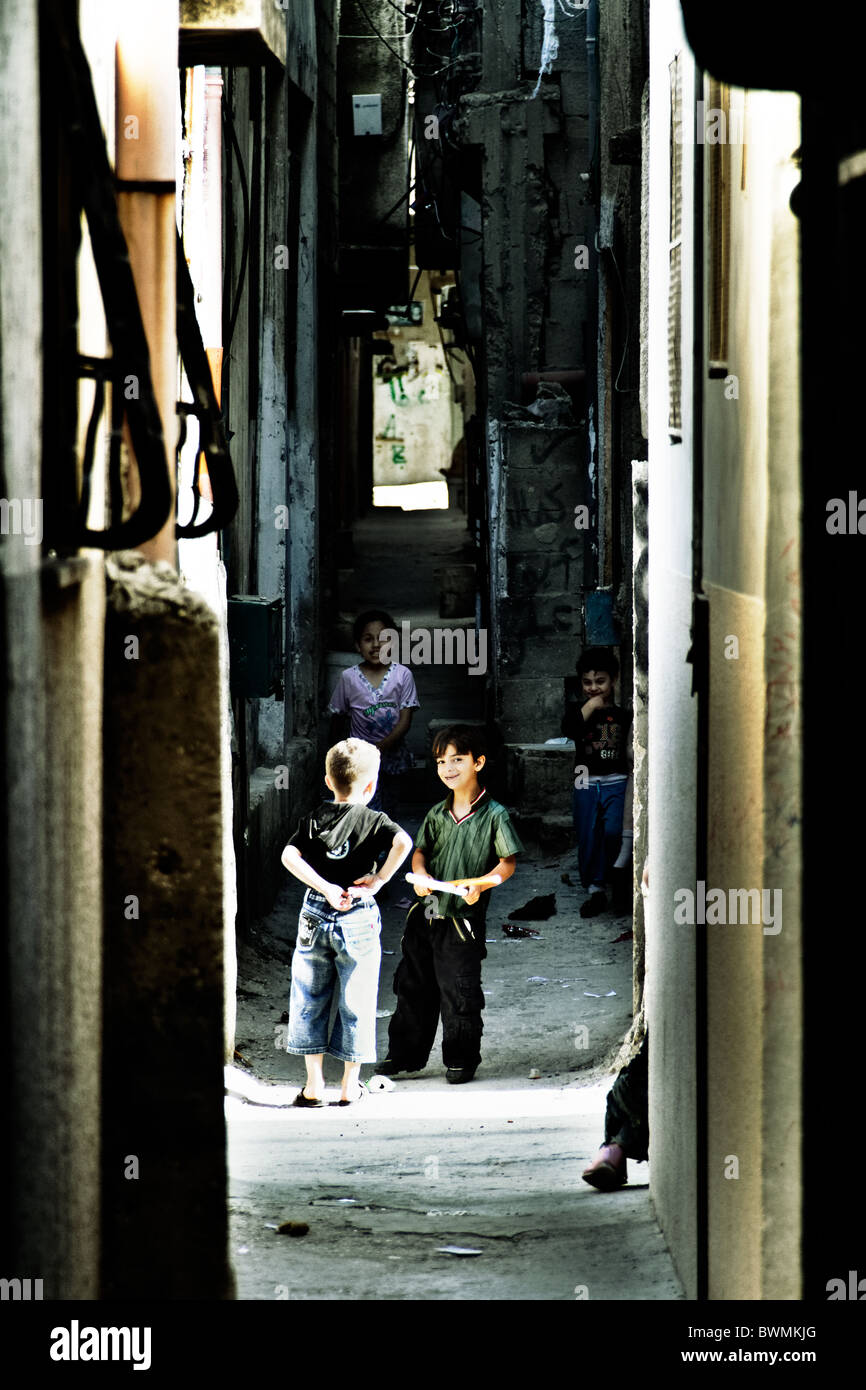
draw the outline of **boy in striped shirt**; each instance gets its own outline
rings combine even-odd
[[[420,884],[414,885],[416,895],[427,903],[416,903],[407,916],[400,961],[393,981],[398,1003],[389,1025],[389,1055],[378,1071],[387,1075],[424,1069],[432,1048],[441,1011],[443,1027],[443,1059],[448,1083],[458,1084],[471,1081],[481,1060],[480,1047],[484,998],[481,986],[481,962],[486,957],[485,924],[489,889],[513,876],[517,854],[524,849],[503,806],[491,798],[477,778],[486,761],[480,730],[455,724],[437,735],[433,747],[438,775],[449,791],[448,797],[429,811],[418,833],[411,870],[457,885],[488,876],[491,882],[472,885],[468,895],[436,893]]]

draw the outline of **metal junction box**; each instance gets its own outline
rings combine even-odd
[[[227,599],[230,662],[230,693],[249,699],[274,696],[279,700],[283,699],[282,640],[282,600],[250,595],[235,595]]]

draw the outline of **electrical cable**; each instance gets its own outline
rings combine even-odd
[[[414,181],[407,190],[387,213],[380,217],[372,226],[378,226],[389,219],[397,210],[410,196],[415,187]]]
[[[466,321],[465,300],[463,292],[460,271],[455,269],[455,281],[458,291],[460,303],[460,308],[464,324],[467,328],[466,352],[473,370],[473,375],[477,383],[478,377],[476,364],[475,353],[469,341],[468,332],[468,326]]]
[[[613,390],[621,394],[632,394],[635,388],[620,388],[618,384],[624,367],[628,350],[630,335],[630,318],[628,306],[628,301],[618,263],[612,247],[603,248],[610,256],[613,262],[622,298],[626,329],[622,355],[619,367],[613,385]]]
[[[457,348],[455,344],[446,344],[444,339],[442,327],[441,323],[439,319],[435,319],[446,365],[453,386],[457,389],[459,384],[452,369],[449,358],[449,350]]]
[[[420,7],[413,15],[404,10],[392,0],[386,0],[390,7],[403,17],[404,21],[414,20],[412,28],[406,30],[406,36],[411,37],[417,24],[420,13]]]
[[[373,23],[366,9],[361,0],[357,0],[358,7],[373,32],[373,35],[364,37],[377,37],[401,64],[405,68],[414,76],[415,74],[411,64],[407,63],[401,54],[389,44],[387,40],[380,32]]]

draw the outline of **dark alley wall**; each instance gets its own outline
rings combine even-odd
[[[234,810],[242,924],[270,908],[280,880],[279,856],[291,820],[313,795],[320,653],[320,478],[327,478],[334,454],[335,416],[331,356],[335,330],[334,276],[336,247],[335,92],[336,37],[333,16],[326,6],[319,16],[311,5],[292,8],[288,28],[287,68],[240,68],[226,71],[229,109],[239,148],[223,151],[228,203],[225,229],[226,317],[238,293],[237,320],[224,368],[225,402],[243,500],[227,541],[228,592],[282,600],[283,685],[278,695],[234,700]]]

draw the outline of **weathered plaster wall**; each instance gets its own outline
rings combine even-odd
[[[661,347],[650,353],[648,380],[649,463],[648,468],[649,593],[648,828],[650,882],[646,908],[646,1011],[649,1033],[650,1183],[655,1209],[688,1297],[697,1296],[697,1196],[696,947],[695,928],[674,923],[674,893],[696,883],[697,707],[692,692],[692,667],[685,661],[691,646],[693,437],[691,337],[693,313],[693,240],[684,234],[682,280],[683,428],[674,439],[669,430],[667,356]],[[676,53],[683,53],[683,102],[686,113],[693,108],[693,70],[684,41],[678,4],[673,0],[651,7],[649,222],[649,343],[663,345],[668,341],[670,150],[670,82],[668,66]],[[693,149],[685,146],[683,164],[683,207],[688,210],[693,200]]]
[[[336,330],[333,315],[320,300],[319,255],[333,253],[335,176],[322,161],[322,149],[334,140],[334,24],[329,10],[322,44],[318,43],[315,6],[307,2],[288,11],[287,70],[233,72],[234,113],[251,191],[250,259],[226,371],[229,377],[228,416],[242,499],[229,546],[229,591],[283,599],[284,696],[235,702],[236,739],[244,742],[235,778],[235,845],[243,856],[244,917],[268,911],[278,880],[279,857],[291,822],[304,808],[313,788],[303,744],[317,729],[317,680],[320,645],[319,600],[319,499],[320,451],[332,448],[327,424],[323,431],[319,392],[319,344]],[[241,190],[235,173],[229,247],[231,284],[239,277],[243,215]],[[322,109],[318,110],[318,50],[331,53]]]
[[[762,888],[781,895],[781,931],[744,924],[708,927],[709,1225],[709,1293],[712,1298],[800,1298],[800,1183],[801,951],[799,903],[799,761],[794,752],[799,731],[799,484],[797,224],[787,202],[798,172],[791,157],[800,143],[797,99],[786,94],[732,91],[731,112],[748,114],[729,129],[746,137],[729,143],[732,186],[728,379],[707,382],[705,396],[704,570],[711,615],[709,882],[726,888]],[[727,1156],[739,1158],[739,1178],[726,1177]]]
[[[582,589],[586,578],[586,532],[575,530],[575,508],[587,502],[585,478],[574,464],[581,452],[582,430],[575,428],[543,428],[528,424],[503,424],[497,432],[501,445],[491,477],[492,603],[495,611],[497,703],[496,712],[506,741],[537,743],[559,735],[564,705],[563,676],[571,670],[583,635]],[[567,782],[562,797],[567,800]]]
[[[213,751],[220,738],[220,712],[211,696],[219,681],[218,617],[202,599],[185,588],[169,565],[149,565],[131,551],[108,560],[109,587],[105,647],[104,759],[113,772],[104,789],[104,847],[105,857],[102,1165],[103,1179],[103,1297],[118,1298],[219,1298],[231,1295],[232,1276],[228,1265],[223,1072],[222,778]]]
[[[99,1292],[99,1190],[101,854],[100,829],[103,583],[102,557],[82,556],[70,567],[45,562],[42,546],[12,532],[0,539],[0,623],[3,844],[0,885],[4,1065],[0,1103],[3,1115],[1,1224],[7,1277],[42,1279],[45,1299],[93,1299]],[[0,493],[6,501],[42,499],[42,419],[55,405],[42,391],[42,264],[38,7],[29,0],[16,0],[0,8],[0,43],[5,58],[0,73],[0,306]],[[103,480],[97,467],[95,490]]]

